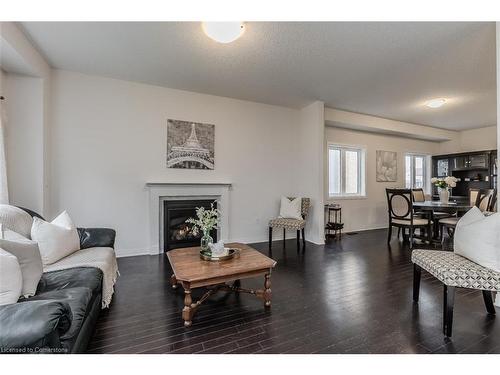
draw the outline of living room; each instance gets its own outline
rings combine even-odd
[[[0,346],[3,353],[172,354],[355,354],[500,353],[500,326],[494,317],[499,305],[500,276],[497,201],[497,76],[498,26],[493,22],[423,22],[290,22],[210,22],[173,20],[149,22],[144,18],[70,21],[73,17],[31,21],[19,16],[1,22],[0,88],[1,104],[0,202],[2,289]]]

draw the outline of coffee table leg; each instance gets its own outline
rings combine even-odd
[[[178,285],[177,284],[177,280],[174,274],[173,274],[170,279],[170,281],[172,289],[177,289]]]
[[[265,279],[264,288],[265,286],[264,294],[264,298],[265,304],[264,302],[265,307],[270,307],[271,305],[271,296],[272,298],[271,286],[270,273],[266,273],[268,274],[265,274]]]
[[[184,291],[185,295],[184,302],[184,307],[182,313],[182,317],[184,321],[184,326],[189,328],[192,324],[192,308],[191,306],[192,302],[191,291],[190,287],[188,287],[184,286]]]

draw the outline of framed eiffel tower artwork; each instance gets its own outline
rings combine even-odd
[[[194,169],[203,169],[214,170],[214,153],[215,125],[202,123],[168,119],[167,124],[167,153],[166,158],[167,168]]]

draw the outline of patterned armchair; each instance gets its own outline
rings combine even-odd
[[[274,228],[283,229],[283,240],[285,245],[286,230],[296,230],[297,236],[297,248],[301,247],[300,246],[300,233],[302,230],[302,236],[303,246],[305,247],[305,229],[306,218],[309,211],[310,205],[310,198],[302,198],[301,205],[301,211],[302,219],[280,218],[274,218],[269,221],[269,250],[273,249],[272,248],[272,233]],[[293,199],[291,196],[289,199]]]

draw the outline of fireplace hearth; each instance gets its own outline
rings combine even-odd
[[[210,209],[212,202],[217,208],[217,203],[212,200],[203,200],[196,199],[192,200],[164,200],[164,232],[164,251],[166,252],[173,249],[186,247],[199,246],[201,238],[201,233],[194,234],[191,224],[186,223],[187,219],[196,215],[196,208],[203,207]],[[211,233],[212,238],[217,242],[217,230],[213,230]]]

